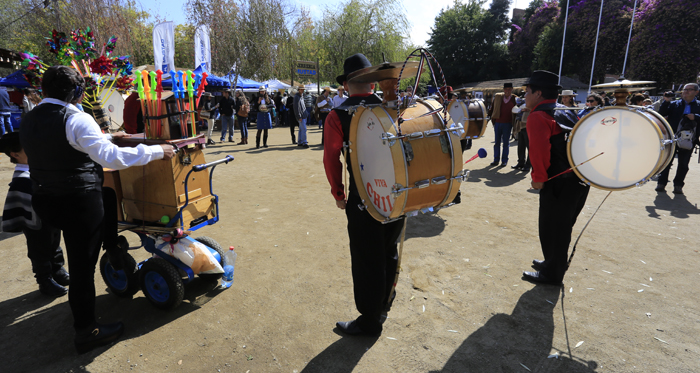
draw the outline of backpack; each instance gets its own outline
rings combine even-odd
[[[694,148],[695,144],[697,124],[696,120],[691,120],[684,116],[683,117],[678,125],[678,129],[675,136],[677,146],[682,149],[691,150]]]

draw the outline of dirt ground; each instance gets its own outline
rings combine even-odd
[[[654,192],[655,184],[611,194],[582,237],[563,287],[537,286],[521,280],[521,272],[530,268],[531,259],[541,257],[537,227],[538,195],[528,190],[530,177],[509,168],[490,168],[491,157],[468,163],[472,177],[461,186],[463,203],[432,214],[409,218],[397,298],[380,338],[342,336],[335,328],[335,322],[358,317],[354,304],[345,214],[336,208],[323,169],[319,129],[310,129],[310,150],[291,146],[288,127],[270,130],[269,148],[256,150],[253,145],[218,144],[205,150],[208,162],[232,154],[236,160],[214,171],[214,192],[220,196],[221,222],[194,233],[212,237],[224,247],[235,245],[238,255],[234,285],[225,291],[198,279],[187,286],[184,303],[168,313],[154,308],[139,291],[131,300],[110,295],[98,271],[96,275],[97,313],[103,322],[123,321],[127,330],[117,343],[77,356],[73,346],[72,319],[66,296],[54,300],[41,295],[33,278],[23,236],[4,234],[0,242],[2,286],[0,297],[0,348],[4,372],[381,372],[700,372],[700,297],[699,208],[700,166],[693,157],[684,196]],[[574,229],[574,240],[608,192],[592,188],[586,205]],[[465,157],[473,155],[480,146],[492,152],[493,132],[489,126],[486,137],[476,141]],[[7,185],[14,169],[4,155],[0,164],[0,184]],[[139,261],[149,257],[144,248],[130,252]],[[516,160],[516,143],[511,143],[511,164]],[[126,232],[132,246],[138,243],[135,234]],[[0,188],[0,200],[4,200],[6,188]]]

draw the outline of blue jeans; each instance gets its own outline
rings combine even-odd
[[[241,128],[241,134],[242,138],[247,138],[248,136],[248,117],[242,117],[238,116],[237,119],[239,124]]]
[[[221,137],[221,141],[224,141],[228,128],[229,138],[231,141],[233,138],[233,129],[234,121],[233,116],[231,116],[221,115],[222,128]]]
[[[498,163],[499,162],[506,164],[508,161],[509,149],[509,140],[511,135],[512,127],[512,123],[500,123],[496,122],[494,125],[495,134],[494,155],[494,162]],[[501,157],[501,143],[503,143],[503,153]]]
[[[303,118],[299,123],[299,127],[298,144],[302,145],[304,144],[308,144],[307,137],[307,128],[306,126],[307,118]]]
[[[2,135],[3,135],[7,132],[8,133],[13,131],[11,123],[11,114],[9,113],[0,113],[0,130],[2,131]]]

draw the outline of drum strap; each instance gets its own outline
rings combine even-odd
[[[348,144],[345,142],[343,142],[343,166],[344,192],[346,200],[347,200],[348,196],[348,191],[347,172],[348,174],[347,167],[347,154]]]
[[[572,251],[567,263],[567,270],[568,270],[576,250],[576,247],[582,235],[588,226],[595,216],[598,211],[609,196],[611,195],[612,191],[610,191],[605,197],[602,201],[589,220],[583,228],[576,240],[573,246]]]

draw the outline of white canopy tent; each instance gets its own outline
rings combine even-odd
[[[291,86],[280,81],[276,79],[271,79],[263,82],[262,81],[263,85],[267,85],[268,89],[268,91],[275,90],[283,90],[291,88]]]

